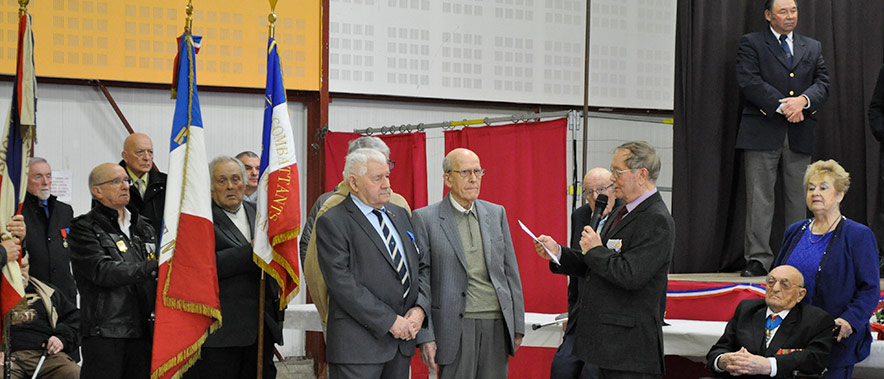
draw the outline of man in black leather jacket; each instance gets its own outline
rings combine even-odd
[[[151,328],[156,290],[158,266],[156,258],[157,239],[155,231],[147,219],[126,209],[130,196],[129,192],[130,178],[123,167],[112,163],[104,163],[93,169],[89,177],[89,186],[96,205],[91,211],[72,220],[69,238],[73,271],[81,297],[81,327],[83,362],[81,378],[149,378],[152,334]]]

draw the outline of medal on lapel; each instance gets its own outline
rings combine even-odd
[[[60,231],[63,241],[63,246],[64,248],[68,248],[68,243],[66,239],[68,235],[69,231],[69,228],[62,228]]]
[[[119,240],[115,242],[118,249],[121,253],[123,253],[127,252],[127,247],[124,241],[123,240]]]

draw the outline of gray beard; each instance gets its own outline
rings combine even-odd
[[[42,201],[46,201],[51,195],[50,191],[48,190],[45,191],[41,190],[37,192],[36,197],[37,197]]]

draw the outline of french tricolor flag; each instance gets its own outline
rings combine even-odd
[[[177,97],[170,142],[170,153],[164,214],[164,229],[161,237],[160,262],[156,306],[156,317],[151,370],[153,378],[180,377],[199,357],[200,349],[208,334],[220,327],[221,319],[210,192],[210,176],[205,146],[205,134],[202,122],[196,83],[195,46],[199,39],[186,32],[179,40]]]
[[[265,272],[276,280],[281,289],[280,304],[282,310],[297,295],[299,288],[299,276],[298,235],[300,231],[300,198],[299,179],[293,133],[289,117],[276,42],[273,38],[269,38],[268,47],[267,73],[260,176],[258,192],[254,250],[254,260]]]

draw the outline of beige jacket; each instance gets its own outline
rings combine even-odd
[[[316,230],[314,224],[307,249],[304,265],[304,273],[308,290],[324,324],[326,323],[328,312],[328,290],[322,274],[320,270],[317,256],[318,254],[316,242]],[[350,188],[346,181],[342,181],[337,187],[337,189],[332,196],[325,201],[314,219],[314,223],[323,214],[328,210],[344,201],[350,193]],[[411,209],[405,198],[394,192],[391,195],[391,203],[404,208],[411,215]]]

